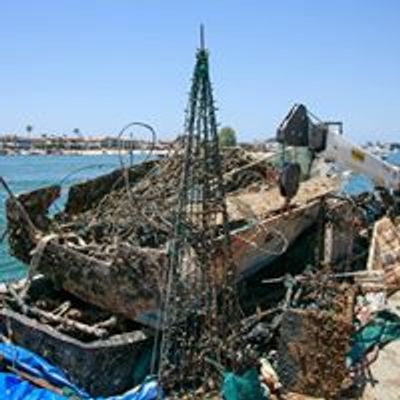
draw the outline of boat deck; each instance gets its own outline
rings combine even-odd
[[[278,187],[266,189],[261,188],[256,192],[248,191],[227,196],[227,202],[228,212],[231,220],[236,220],[247,219],[255,216],[264,218],[281,210],[284,206],[284,198],[280,195]],[[302,206],[316,199],[324,196],[337,190],[339,185],[336,179],[325,177],[315,177],[301,183],[298,193],[293,199],[291,203],[291,208]]]

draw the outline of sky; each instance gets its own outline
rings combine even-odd
[[[295,102],[302,102],[321,119],[343,121],[346,135],[359,142],[370,140],[400,140],[400,0],[109,0],[0,0],[0,133],[9,132],[23,133],[28,123],[34,126],[34,134],[50,133],[69,134],[78,127],[84,135],[117,134],[123,126],[132,121],[143,121],[154,126],[159,138],[170,139],[183,130],[184,116],[199,37],[199,26],[203,22],[206,32],[206,44],[210,51],[211,74],[220,124],[232,126],[236,130],[241,141],[262,141],[274,135],[278,125]]]

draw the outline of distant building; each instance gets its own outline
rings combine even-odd
[[[123,150],[146,150],[153,149],[162,150],[166,149],[170,146],[170,142],[158,142],[154,143],[141,140],[128,139],[108,136],[99,137],[91,136],[62,136],[51,134],[43,134],[40,136],[32,137],[9,134],[0,135],[0,148],[3,153],[36,152],[36,151],[48,153],[70,151],[102,151],[122,149]]]

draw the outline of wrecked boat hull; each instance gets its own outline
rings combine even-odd
[[[316,222],[321,209],[322,201],[318,199],[304,206],[264,220],[258,224],[232,233],[232,248],[233,256],[238,268],[239,280],[249,277],[270,264],[285,252],[296,240],[301,234]]]
[[[136,265],[129,268],[116,262],[108,263],[85,255],[75,250],[50,240],[42,250],[40,261],[36,267],[36,271],[46,276],[58,287],[89,303],[110,311],[152,326],[155,320],[155,311],[159,306],[160,302],[161,274],[160,265],[165,265],[165,252],[152,249],[135,249]],[[266,266],[286,251],[289,246],[298,238],[300,234],[316,222],[322,203],[322,197],[308,203],[284,212],[279,213],[252,225],[248,225],[232,232],[232,252],[236,265],[239,280],[250,276]],[[154,263],[148,263],[149,259]]]
[[[232,252],[233,259],[236,264],[237,280],[240,281],[250,277],[262,269],[266,268],[287,251],[287,250],[297,239],[300,235],[314,224],[317,220],[321,210],[323,199],[319,198],[301,207],[296,208],[266,219],[259,223],[255,223],[233,231],[231,234]],[[160,314],[158,308],[154,308],[142,311],[134,320],[148,326],[155,328],[159,328]]]
[[[110,264],[87,256],[56,243],[50,242],[43,252],[37,271],[47,277],[58,287],[89,303],[104,309],[124,316],[130,319],[134,319],[147,310],[156,308],[159,303],[159,283],[161,271],[156,268],[158,264],[151,269],[147,263],[140,266],[141,260],[138,255],[137,264],[128,270],[117,262]],[[163,253],[157,252],[156,256],[161,258],[165,257]]]
[[[104,340],[98,340],[86,343],[61,333],[47,325],[3,307],[0,311],[0,332],[6,337],[11,337],[14,343],[39,354],[62,369],[78,387],[82,387],[93,396],[109,396],[119,394],[129,389],[142,380],[148,370],[139,371],[138,365],[150,365],[149,354],[151,354],[152,340],[148,338],[140,331],[136,331],[113,336]]]
[[[130,319],[154,325],[156,311],[160,305],[161,293],[163,289],[163,276],[168,247],[165,243],[157,247],[137,246],[121,240],[116,244],[114,254],[103,261],[100,253],[94,257],[84,253],[78,243],[73,243],[68,238],[69,233],[52,226],[53,222],[47,215],[48,208],[60,192],[60,188],[54,185],[7,200],[7,214],[10,248],[14,255],[30,265],[31,274],[40,273],[47,277],[58,287],[88,303]],[[324,197],[336,189],[336,182],[325,177],[316,177],[304,182],[289,208],[285,206],[284,200],[280,195],[278,188],[262,183],[256,189],[231,191],[227,197],[227,210],[231,224],[232,253],[236,268],[238,280],[248,277],[267,265],[286,251],[299,236],[317,220]],[[96,187],[100,194],[100,199],[110,192],[110,182],[116,181],[115,172],[72,188],[66,206],[73,214],[67,214],[67,223],[73,221],[74,217],[88,209],[92,203],[96,206],[101,200],[91,194]],[[145,171],[154,168],[154,163],[146,166],[134,167],[131,175],[133,183],[138,182]],[[79,240],[79,234],[71,233]]]

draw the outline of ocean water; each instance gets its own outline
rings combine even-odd
[[[68,188],[74,183],[109,172],[121,166],[121,161],[118,155],[78,156],[47,156],[0,156],[0,174],[6,181],[15,194],[54,184],[62,184],[63,194],[55,208],[61,208]],[[18,279],[24,276],[27,268],[20,262],[8,254],[7,241],[3,240],[0,244],[0,281],[8,281]],[[353,175],[344,184],[344,190],[353,194],[373,189],[372,183],[365,177]],[[0,186],[0,240],[6,227],[4,206],[7,196],[4,189]],[[122,160],[126,163],[130,162],[137,163],[143,161],[143,156],[136,155],[130,160]],[[400,153],[391,155],[390,161],[400,165]]]
[[[17,194],[53,184],[61,184],[63,189],[61,197],[54,206],[54,211],[61,209],[65,200],[68,188],[74,183],[98,176],[121,167],[121,158],[117,155],[66,156],[48,155],[44,156],[0,156],[0,174],[5,180],[13,192]],[[18,279],[24,276],[26,272],[26,267],[20,262],[8,254],[7,243],[6,239],[0,243],[0,281],[8,281]],[[2,186],[0,186],[0,241],[6,228],[5,206],[5,202],[7,195]],[[131,162],[136,163],[141,162],[144,157],[140,155],[134,155],[128,160],[126,156],[122,161],[126,164]]]

